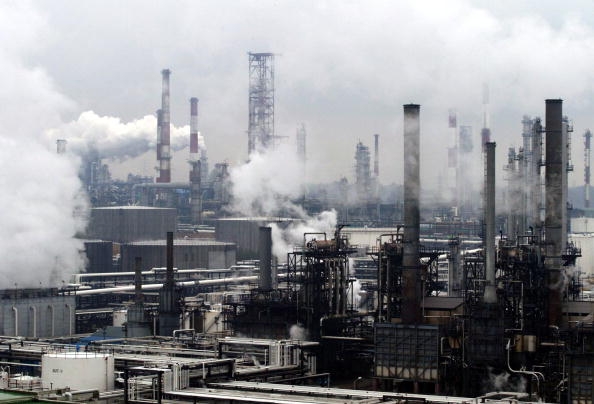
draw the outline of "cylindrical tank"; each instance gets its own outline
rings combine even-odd
[[[114,359],[113,355],[107,354],[84,352],[60,352],[58,353],[50,353],[42,355],[42,362],[41,367],[43,384],[44,388],[62,388],[69,387],[72,391],[79,390],[96,389],[100,391],[109,391],[114,389]]]

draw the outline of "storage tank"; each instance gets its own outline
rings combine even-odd
[[[87,228],[87,238],[99,239],[121,243],[125,243],[143,240],[156,240],[162,238],[167,232],[175,231],[177,217],[177,213],[176,209],[168,208],[159,208],[136,206],[119,206],[117,207],[109,207],[95,208],[91,209],[90,223]]]
[[[83,352],[56,352],[56,353],[43,354],[41,367],[43,384],[44,388],[62,388],[69,387],[72,391],[97,389],[99,392],[114,390],[114,357],[110,354]]]

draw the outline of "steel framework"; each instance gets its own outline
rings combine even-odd
[[[269,148],[274,148],[274,98],[275,93],[274,82],[274,53],[249,53],[249,115],[248,138],[248,156],[255,152],[261,152]]]

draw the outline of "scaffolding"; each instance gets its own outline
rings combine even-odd
[[[262,152],[270,148],[275,148],[274,141],[275,136],[274,123],[274,98],[275,93],[274,82],[274,53],[249,53],[249,115],[248,138],[248,155],[252,155],[255,152]]]

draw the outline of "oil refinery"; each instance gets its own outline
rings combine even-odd
[[[0,320],[0,386],[6,391],[49,402],[159,403],[163,402],[220,403],[421,403],[538,402],[582,404],[594,401],[594,306],[588,223],[590,208],[590,131],[585,133],[583,210],[573,209],[568,178],[573,169],[571,150],[572,121],[564,115],[562,99],[546,99],[541,117],[518,117],[518,148],[509,147],[506,162],[496,161],[496,147],[490,128],[487,89],[483,102],[483,124],[478,137],[451,110],[443,129],[454,140],[447,149],[442,191],[427,195],[421,183],[421,105],[405,104],[402,111],[402,155],[394,157],[403,167],[402,185],[383,186],[379,181],[381,134],[371,134],[355,143],[353,183],[344,178],[330,185],[300,183],[296,194],[259,193],[274,211],[254,209],[251,217],[233,211],[242,197],[226,160],[210,166],[202,143],[212,141],[199,133],[198,97],[189,99],[189,116],[187,182],[172,182],[171,82],[176,72],[163,68],[161,100],[154,129],[157,176],[129,175],[127,182],[112,180],[105,156],[90,152],[81,158],[80,177],[92,206],[86,231],[77,236],[84,243],[85,269],[48,287],[12,287],[0,291],[3,302]],[[275,53],[249,53],[247,149],[249,164],[257,164],[265,156],[288,152],[275,128]],[[307,167],[307,126],[297,125],[294,155],[300,176]],[[57,153],[69,154],[69,139],[58,139]],[[496,184],[496,168],[504,168],[504,184]],[[364,143],[373,140],[373,150]]]

